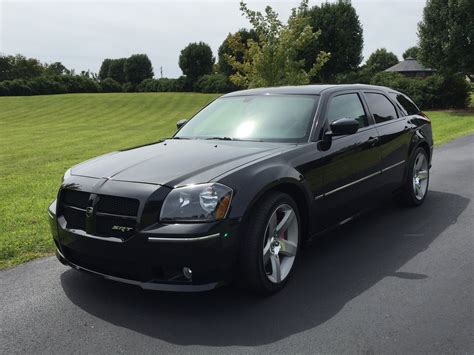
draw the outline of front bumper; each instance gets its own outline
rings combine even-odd
[[[235,263],[237,251],[238,220],[227,220],[213,223],[158,225],[140,231],[125,241],[118,241],[113,238],[102,238],[88,235],[82,231],[68,230],[62,218],[56,216],[56,200],[47,210],[52,234],[56,247],[56,255],[59,261],[77,270],[107,279],[135,285],[144,289],[185,292],[196,292],[210,290],[230,281]],[[192,270],[192,279],[186,278],[183,273],[184,266]]]
[[[198,292],[211,290],[219,286],[219,283],[217,282],[206,284],[197,285],[187,284],[171,284],[151,282],[142,282],[135,280],[127,279],[110,275],[105,274],[88,269],[75,264],[67,260],[61,253],[57,248],[55,254],[58,260],[63,264],[71,267],[75,269],[89,274],[95,276],[110,280],[119,282],[138,286],[146,290],[168,291],[179,292]]]

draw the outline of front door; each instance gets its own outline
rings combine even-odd
[[[317,217],[317,229],[322,230],[344,220],[365,209],[370,194],[380,183],[380,163],[379,140],[377,132],[370,119],[365,106],[358,92],[345,92],[335,94],[328,99],[325,112],[323,116],[324,122],[323,130],[328,130],[331,123],[339,118],[351,118],[359,121],[359,129],[355,134],[335,137],[328,143],[319,143],[319,149],[322,157],[313,163],[311,170],[311,186],[315,201]]]

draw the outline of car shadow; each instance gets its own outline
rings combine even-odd
[[[430,244],[447,228],[456,222],[457,218],[468,205],[469,200],[458,195],[441,192],[431,191],[424,205],[418,208],[403,208],[389,202],[381,208],[327,235],[316,243],[310,244],[303,250],[295,273],[285,289],[269,298],[258,298],[232,287],[226,287],[211,292],[192,294],[163,293],[151,291],[144,291],[137,287],[99,279],[69,269],[61,275],[61,283],[67,297],[76,305],[90,314],[118,326],[172,343],[183,345],[195,344],[213,346],[237,345],[252,346],[267,344],[318,326],[335,316],[348,302],[386,277],[397,277],[412,280],[414,288],[418,281],[431,276],[412,272],[399,272],[400,268],[419,253],[429,248]]]

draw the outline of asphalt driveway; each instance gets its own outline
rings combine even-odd
[[[474,353],[474,347],[474,149],[474,135],[447,144],[435,150],[429,196],[421,208],[407,209],[390,202],[371,213],[326,236],[321,242],[310,245],[303,253],[294,277],[284,290],[270,298],[258,299],[230,287],[202,294],[173,294],[144,291],[135,287],[94,278],[63,266],[54,257],[44,258],[0,272],[0,353],[202,353],[217,352],[248,353],[381,352]]]

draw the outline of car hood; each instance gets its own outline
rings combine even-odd
[[[171,139],[148,145],[111,153],[97,157],[75,166],[71,170],[71,174],[76,175],[97,178],[106,178],[116,180],[164,185],[172,187],[182,185],[207,182],[220,175],[239,166],[280,152],[295,146],[294,144],[238,141],[192,140],[175,140]]]

